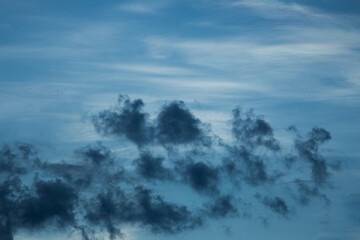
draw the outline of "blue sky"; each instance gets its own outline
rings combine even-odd
[[[205,226],[173,235],[154,234],[136,225],[124,226],[125,239],[244,239],[251,240],[274,239],[355,240],[360,238],[360,216],[351,209],[360,209],[360,151],[358,146],[360,142],[360,5],[358,1],[262,0],[222,1],[203,0],[195,1],[178,0],[130,1],[16,1],[0,0],[0,139],[1,143],[24,142],[37,146],[41,156],[49,162],[73,161],[73,150],[100,140],[115,153],[128,160],[138,155],[136,145],[125,139],[116,139],[96,133],[91,119],[94,114],[115,105],[119,94],[126,94],[132,99],[140,98],[145,102],[144,110],[149,113],[149,120],[155,120],[162,106],[174,100],[182,100],[195,116],[211,126],[212,132],[226,141],[231,141],[231,111],[237,106],[252,110],[271,124],[275,136],[283,146],[289,146],[293,136],[285,129],[294,124],[303,137],[315,126],[323,127],[331,133],[332,140],[325,144],[321,151],[327,159],[342,160],[342,170],[332,174],[331,187],[324,190],[332,204],[325,205],[317,199],[308,206],[297,208],[293,217],[282,218],[270,213],[262,214],[254,213],[252,218],[229,218],[209,220]],[[45,233],[39,230],[32,232],[20,229],[15,235],[15,239],[64,239],[63,233],[56,231]],[[154,187],[165,196],[172,187],[156,183]],[[180,197],[189,193],[185,186],[178,186],[176,192]],[[245,199],[252,194],[245,189],[240,193]],[[183,200],[188,203],[198,199],[196,195]],[[262,187],[260,191],[271,192],[272,188]],[[262,212],[261,207],[254,207],[254,212]]]

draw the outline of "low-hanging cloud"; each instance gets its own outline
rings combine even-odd
[[[300,156],[311,164],[312,170],[312,178],[317,185],[322,185],[326,183],[329,176],[329,168],[328,164],[319,151],[319,147],[324,143],[330,140],[331,136],[329,132],[322,128],[314,127],[308,134],[308,138],[304,140],[300,139],[296,140],[295,146],[298,151]]]
[[[139,158],[135,160],[134,160],[133,164],[135,165],[137,173],[143,178],[147,179],[148,180],[164,180],[168,179],[169,181],[173,177],[170,169],[166,168],[163,164],[165,160],[164,158],[159,156],[159,157],[154,156],[149,152],[142,152]]]
[[[257,198],[261,201],[260,202],[269,208],[274,212],[284,217],[288,216],[290,214],[290,210],[287,204],[284,199],[281,198],[276,196],[277,197],[270,198],[272,197],[262,196],[259,194],[257,194],[256,197]]]
[[[210,203],[206,203],[205,206],[210,217],[217,218],[221,218],[229,216],[235,216],[238,214],[238,210],[234,202],[235,201],[231,195],[223,195],[225,196],[220,196],[216,198],[211,202]]]
[[[201,126],[201,121],[192,114],[185,106],[184,102],[180,101],[174,101],[167,105],[164,105],[162,109],[157,118],[156,131],[156,136],[161,143],[166,144],[187,144],[195,142],[195,141],[204,140],[205,134]]]
[[[244,113],[238,107],[232,110],[233,117],[232,124],[232,131],[233,135],[237,141],[241,142],[247,146],[252,148],[256,147],[263,146],[270,149],[275,151],[280,150],[279,142],[274,138],[273,134],[273,130],[271,126],[264,120],[254,114],[252,110]]]
[[[124,95],[120,95],[118,99],[118,105],[113,109],[105,110],[101,112],[97,115],[93,117],[93,121],[96,131],[106,136],[125,137],[139,146],[146,144],[152,140],[152,128],[147,125],[148,114],[144,113],[142,109],[144,105],[143,101],[140,99],[136,99],[131,101],[128,96]]]
[[[154,121],[149,121],[149,114],[143,111],[144,103],[141,99],[136,99],[132,101],[128,96],[120,94],[117,107],[111,109],[105,110],[93,116],[93,123],[97,132],[105,136],[124,137],[140,147],[150,144],[161,144],[170,148],[179,145],[193,144],[195,143],[206,146],[211,146],[211,138],[205,134],[209,131],[201,121],[192,114],[183,101],[174,101],[168,104],[163,105],[157,117]]]
[[[331,139],[330,133],[323,128],[314,127],[305,138],[297,134],[290,153],[283,150],[270,123],[250,111],[244,113],[237,107],[232,112],[232,130],[228,133],[234,137],[227,141],[220,139],[219,143],[211,142],[212,131],[187,108],[183,101],[174,101],[162,106],[157,117],[152,120],[143,109],[145,105],[141,99],[132,100],[126,96],[120,95],[118,106],[101,112],[93,117],[93,123],[98,134],[115,137],[118,144],[120,139],[135,143],[137,151],[126,164],[120,152],[116,152],[99,142],[75,149],[74,154],[65,160],[54,162],[40,159],[37,148],[31,144],[17,143],[4,145],[0,150],[0,239],[13,240],[13,236],[20,230],[37,231],[50,228],[54,230],[75,231],[85,240],[96,239],[95,235],[99,231],[107,232],[109,239],[126,238],[121,228],[125,225],[136,225],[155,233],[174,234],[203,226],[208,219],[220,219],[251,214],[251,208],[243,207],[258,204],[287,219],[291,217],[295,207],[309,205],[312,199],[316,198],[331,202],[321,190],[328,187],[334,169],[329,161],[320,152],[321,146]],[[186,189],[199,199],[199,205],[189,205],[189,201],[179,199],[175,202],[170,193],[162,190],[162,195],[156,190],[160,183],[173,188]],[[297,169],[292,166],[300,163],[303,172],[292,175]],[[245,192],[245,188],[258,194],[251,196]],[[273,193],[262,190],[267,188],[279,189]],[[281,191],[282,184],[286,184],[288,191]],[[221,151],[215,154],[214,143]],[[168,151],[173,147],[177,147],[178,151]],[[207,148],[197,148],[199,144]],[[265,148],[266,156],[262,153]]]
[[[203,162],[195,162],[191,159],[187,159],[183,160],[179,160],[177,163],[176,169],[182,177],[184,182],[188,183],[194,190],[200,193],[213,195],[219,193],[218,185],[220,180],[219,175],[219,169],[210,165],[209,163]]]
[[[137,223],[149,228],[153,232],[175,233],[186,229],[190,229],[202,223],[201,218],[195,216],[188,210],[186,206],[182,206],[164,201],[161,196],[153,196],[152,191],[140,186],[135,188],[133,193],[130,197],[123,191],[119,189],[112,189],[98,195],[88,204],[86,218],[89,223],[98,226],[104,226],[109,233],[110,239],[114,239],[117,236],[122,236],[121,230],[118,227],[118,223]]]

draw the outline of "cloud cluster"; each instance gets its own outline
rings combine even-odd
[[[96,226],[102,226],[106,228],[110,236],[110,239],[114,239],[117,236],[122,236],[121,230],[117,226],[121,223],[136,223],[150,228],[151,231],[155,232],[174,233],[197,226],[201,224],[201,218],[195,216],[184,206],[166,202],[161,196],[154,196],[151,190],[139,186],[134,189],[134,191],[131,196],[119,189],[111,189],[104,192],[100,193],[88,204],[86,218],[88,222]]]
[[[93,117],[93,122],[97,132],[102,134],[106,136],[110,136],[125,137],[139,146],[146,144],[152,139],[153,132],[151,127],[147,126],[148,114],[144,113],[142,109],[144,105],[143,101],[139,99],[132,101],[126,96],[120,95],[118,99],[118,105],[116,108],[102,111],[98,115]]]
[[[183,181],[188,184],[196,191],[200,193],[213,195],[219,193],[218,185],[220,180],[219,175],[219,169],[205,162],[195,162],[191,159],[187,159],[185,160],[181,160],[177,161],[176,171],[177,170],[183,178]]]
[[[240,108],[236,108],[231,112],[233,113],[232,128],[232,133],[236,140],[251,148],[262,146],[274,151],[280,150],[279,142],[274,138],[273,134],[273,130],[271,126],[264,120],[254,114],[252,110],[251,110],[243,114]]]
[[[148,118],[149,115],[143,111],[144,102],[140,99],[130,100],[128,96],[120,94],[118,104],[115,108],[102,111],[98,114],[93,116],[93,122],[97,132],[105,136],[124,137],[141,147],[151,143],[159,143],[168,146],[176,145],[193,144],[194,142],[201,143],[205,145],[211,145],[211,139],[206,135],[206,131],[201,121],[192,114],[182,101],[174,101],[163,106],[155,121],[150,122]]]
[[[291,153],[283,151],[270,124],[250,111],[244,113],[237,107],[232,112],[232,140],[227,142],[221,139],[217,143],[211,141],[212,132],[188,109],[183,101],[174,101],[162,106],[158,116],[153,120],[149,120],[149,114],[144,111],[144,102],[140,99],[132,100],[128,97],[120,95],[118,106],[103,111],[93,116],[93,124],[98,133],[115,138],[117,143],[125,139],[137,145],[138,155],[134,155],[130,163],[125,165],[121,156],[99,142],[76,149],[68,160],[56,163],[43,161],[38,157],[36,148],[29,144],[16,143],[11,145],[4,145],[0,151],[0,239],[11,240],[18,230],[36,231],[49,228],[53,229],[74,230],[85,240],[95,239],[96,231],[106,231],[110,239],[126,237],[122,231],[122,226],[130,224],[140,226],[154,233],[174,234],[201,226],[210,218],[217,219],[242,216],[249,214],[244,205],[258,205],[264,212],[271,211],[286,218],[291,216],[294,208],[299,205],[309,205],[311,198],[319,198],[329,202],[327,196],[320,191],[329,185],[331,173],[334,169],[331,164],[321,153],[321,145],[332,139],[330,133],[323,128],[315,127],[304,138],[293,128],[297,133]],[[198,205],[189,205],[189,201],[172,201],[170,195],[160,195],[155,188],[160,184],[186,188],[200,200]],[[266,188],[279,189],[272,194],[267,191],[261,192]],[[221,151],[213,156],[209,153],[215,151],[214,144]],[[281,184],[287,184],[288,191],[280,191]],[[302,165],[302,172],[296,172],[295,164]],[[247,192],[257,192],[251,197]]]
[[[285,217],[289,215],[290,211],[290,210],[285,200],[279,197],[273,197],[273,198],[266,196],[264,197],[259,194],[256,194],[256,199],[257,197],[260,201],[262,203],[266,206],[268,207],[274,212],[280,215]]]
[[[75,205],[78,199],[78,196],[74,188],[59,179],[46,181],[40,180],[34,180],[34,184],[31,188],[23,185],[19,178],[14,178],[3,181],[0,187],[0,200],[1,204],[0,209],[0,217],[2,225],[0,235],[5,240],[11,240],[13,233],[20,229],[32,230],[33,231],[46,228],[50,226],[56,229],[61,229],[73,225],[75,222]]]
[[[322,185],[326,183],[329,176],[328,165],[326,161],[319,152],[320,145],[330,140],[331,136],[329,132],[322,128],[314,127],[308,134],[308,138],[304,140],[298,139],[295,144],[296,148],[298,151],[300,156],[311,164],[312,172],[312,178],[318,185]]]
[[[156,180],[154,179],[163,180],[167,180],[165,179],[171,180],[172,176],[171,170],[163,166],[163,162],[166,160],[162,157],[157,157],[153,156],[150,152],[142,152],[139,158],[133,161],[134,166],[135,165],[137,173],[142,177],[145,179],[150,180]]]

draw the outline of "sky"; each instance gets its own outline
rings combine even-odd
[[[360,234],[360,2],[356,0],[238,0],[198,0],[106,1],[0,0],[0,239],[8,240],[59,239],[93,240],[98,239],[168,239],[181,240],[204,239],[285,240],[289,239],[332,240],[360,240]]]

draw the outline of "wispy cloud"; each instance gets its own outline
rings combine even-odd
[[[98,65],[103,67],[112,69],[125,71],[134,72],[142,74],[161,75],[170,75],[174,76],[191,75],[197,75],[196,71],[192,71],[189,69],[179,67],[159,65],[141,64],[102,64]]]
[[[360,54],[355,50],[360,43],[359,31],[349,31],[337,28],[329,25],[327,28],[299,27],[293,29],[279,28],[281,35],[270,34],[265,38],[256,38],[236,36],[219,39],[173,39],[157,37],[151,37],[146,40],[149,57],[171,59],[180,57],[184,62],[193,66],[200,66],[216,70],[221,70],[223,74],[228,74],[231,81],[264,86],[270,95],[308,99],[310,94],[312,100],[334,99],[347,101],[351,99],[358,101],[354,93],[359,90],[351,84],[347,86],[333,86],[325,83],[321,78],[341,77],[356,82],[354,67]],[[297,89],[293,89],[293,81],[297,82]],[[314,65],[321,66],[319,69],[313,68]],[[304,91],[311,86],[312,91]],[[328,70],[323,72],[326,65]]]
[[[148,6],[141,4],[128,4],[126,5],[119,5],[117,8],[118,10],[131,12],[136,13],[154,13],[155,11],[154,9]]]
[[[326,14],[306,6],[291,2],[290,3],[286,3],[274,0],[242,0],[234,2],[228,4],[228,6],[233,7],[245,7],[250,8],[256,11],[261,15],[265,17],[272,18],[295,18],[302,17],[332,20],[332,16]]]
[[[143,1],[145,2],[134,2],[130,3],[118,4],[116,8],[118,11],[122,11],[139,14],[153,14],[157,13],[159,9],[163,8],[165,6],[169,4],[164,1],[152,1],[151,4],[149,2]]]

